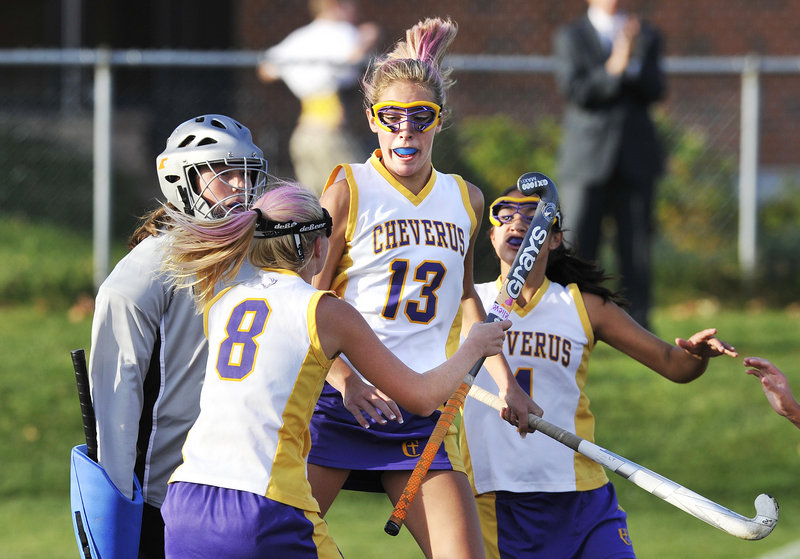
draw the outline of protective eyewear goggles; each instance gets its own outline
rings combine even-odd
[[[518,214],[526,225],[531,223],[540,200],[538,196],[519,197],[505,196],[501,196],[490,204],[489,219],[491,224],[495,226],[499,226],[510,223],[514,218]],[[557,211],[554,226],[560,228],[561,215],[560,211]]]
[[[439,122],[441,107],[435,103],[424,101],[419,101],[408,103],[403,103],[395,101],[387,101],[372,105],[372,112],[379,127],[389,132],[397,132],[404,122],[409,122],[414,130],[418,132],[425,132],[433,128]]]
[[[494,201],[490,206],[489,219],[492,224],[496,226],[509,223],[513,220],[515,215],[519,215],[526,224],[531,223],[540,199],[538,196],[521,198],[517,197],[502,196]]]

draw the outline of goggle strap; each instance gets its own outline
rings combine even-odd
[[[254,236],[260,238],[273,238],[291,234],[295,236],[295,240],[296,246],[300,247],[300,239],[299,235],[323,229],[325,229],[326,236],[330,236],[332,227],[332,219],[327,210],[323,207],[323,213],[324,217],[320,220],[304,222],[297,222],[293,220],[286,222],[282,222],[270,220],[264,217],[260,209],[252,208],[257,214],[255,233]],[[300,248],[299,252],[303,252]]]

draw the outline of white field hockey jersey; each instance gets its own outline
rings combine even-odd
[[[296,274],[283,270],[264,269],[257,277],[223,291],[207,305],[204,317],[209,345],[209,356],[200,402],[200,413],[183,446],[184,462],[174,473],[169,482],[184,481],[250,492],[305,510],[320,511],[306,477],[306,459],[310,446],[309,422],[331,361],[326,358],[320,344],[315,316],[317,304],[326,293],[315,289]]]
[[[583,391],[586,382],[589,357],[596,343],[581,294],[574,283],[566,287],[546,280],[529,303],[523,308],[514,305],[510,318],[513,324],[507,332],[503,351],[512,370],[523,387],[542,408],[547,421],[592,442],[594,438],[594,418],[589,409],[589,400]],[[494,409],[468,397],[463,410],[462,454],[477,494],[493,491],[528,492],[559,492],[592,490],[606,484],[609,480],[601,466],[541,433],[533,433],[522,440],[515,429],[502,420]],[[498,294],[501,285],[499,281],[475,285],[487,311]],[[474,383],[497,395],[498,387],[484,369]]]
[[[365,163],[336,167],[328,184],[346,177],[350,192],[350,206],[345,236],[346,246],[331,287],[339,295],[359,310],[384,344],[414,371],[425,371],[443,362],[457,349],[461,321],[460,302],[463,291],[464,259],[469,247],[470,236],[477,223],[469,198],[466,184],[460,176],[443,174],[433,170],[429,181],[418,195],[412,194],[387,171],[380,161],[380,149]]]

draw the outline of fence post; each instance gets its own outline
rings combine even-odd
[[[757,227],[757,217],[758,207],[757,192],[759,153],[760,73],[760,60],[758,56],[750,55],[745,58],[742,75],[739,186],[739,238],[738,247],[740,267],[744,281],[749,284],[754,280],[756,265]]]
[[[93,230],[94,252],[94,282],[96,290],[108,275],[110,249],[111,191],[112,99],[111,50],[100,47],[97,52],[94,74],[94,91],[93,146],[94,152],[93,175]]]
[[[62,40],[62,48],[67,49],[78,49],[81,44],[81,29],[82,25],[81,8],[82,0],[62,0],[61,28]],[[80,109],[81,95],[81,68],[77,66],[64,66],[61,71],[62,75],[61,100],[61,110],[68,115],[73,114]]]

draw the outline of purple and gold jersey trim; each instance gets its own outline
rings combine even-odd
[[[437,177],[437,172],[431,165],[431,174],[427,182],[418,194],[414,194],[398,181],[388,170],[382,162],[382,153],[380,149],[375,150],[370,158],[369,162],[384,179],[394,188],[408,199],[414,206],[418,206],[425,199],[432,189]]]

